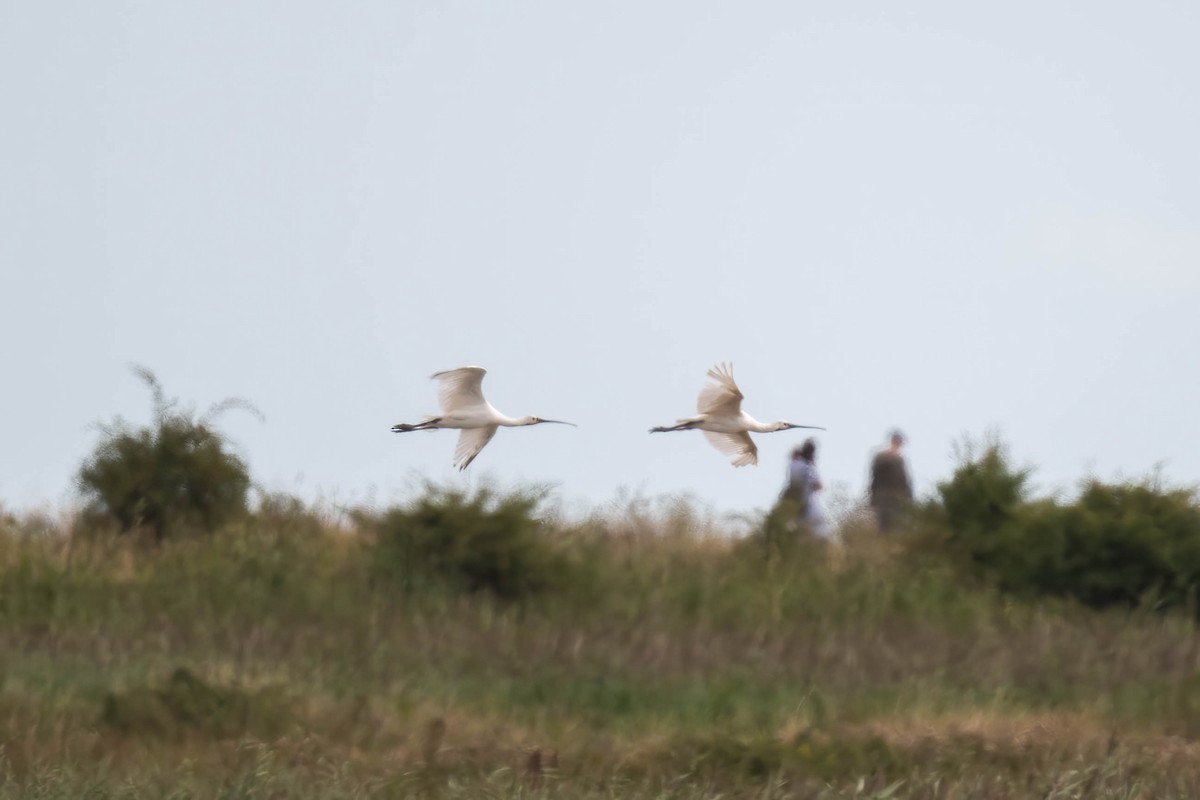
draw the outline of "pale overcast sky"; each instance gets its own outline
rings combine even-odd
[[[649,495],[689,491],[719,510],[747,511],[772,502],[799,432],[759,435],[760,466],[736,470],[697,433],[649,436],[646,429],[691,414],[709,366],[731,360],[752,415],[821,425],[819,466],[828,484],[860,493],[870,453],[893,424],[910,434],[910,461],[920,492],[951,474],[955,440],[996,428],[1044,489],[1072,489],[1083,476],[1142,476],[1159,465],[1173,483],[1200,482],[1196,349],[1200,334],[1200,5],[1193,2],[827,3],[775,2],[82,2],[0,4],[0,331],[5,379],[0,418],[0,503],[10,508],[71,506],[73,474],[96,441],[95,420],[149,420],[149,396],[126,365],[150,366],[170,393],[202,409],[232,394],[256,403],[266,423],[233,412],[223,422],[263,487],[344,502],[390,502],[424,476],[439,482],[551,482],[566,503],[606,503],[622,488]],[[437,410],[432,372],[469,364],[487,367],[486,395],[504,413],[568,419],[581,426],[501,430],[464,477],[450,467],[456,432],[392,435],[388,427]]]

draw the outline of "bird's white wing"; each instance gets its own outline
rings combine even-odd
[[[740,413],[740,407],[743,396],[732,376],[732,366],[723,363],[707,372],[708,376],[716,382],[707,384],[701,390],[698,400],[698,411],[702,414],[737,417]]]
[[[703,431],[704,435],[713,446],[721,452],[734,457],[732,463],[736,467],[751,465],[757,465],[757,447],[747,432],[735,433],[717,433],[709,431]]]
[[[485,403],[481,388],[481,383],[486,371],[483,367],[468,366],[435,373],[430,378],[439,381],[439,404],[443,413],[481,405]]]
[[[485,427],[477,428],[462,429],[457,443],[454,455],[454,464],[460,471],[465,470],[497,432],[498,426],[490,425]]]

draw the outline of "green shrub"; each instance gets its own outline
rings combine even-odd
[[[990,442],[978,457],[972,457],[974,451],[968,446],[964,458],[949,481],[939,483],[938,488],[947,523],[957,536],[971,540],[982,540],[1010,526],[1016,518],[1027,494],[1028,469],[1016,470],[1012,468],[1005,448],[999,442]]]
[[[1069,595],[1091,606],[1136,605],[1151,597],[1162,606],[1178,606],[1189,602],[1200,579],[1200,512],[1193,491],[1167,490],[1153,483],[1107,484],[1093,480],[1086,485],[1077,501],[1047,516],[1054,526],[1043,524],[1044,532],[1062,542],[1056,561],[1039,575],[1042,592]]]
[[[422,497],[406,507],[389,509],[380,516],[361,520],[377,532],[377,566],[384,575],[409,590],[423,583],[440,582],[456,589],[472,592],[487,591],[502,599],[523,598],[562,586],[570,563],[552,540],[548,529],[536,516],[544,495],[540,492],[526,491],[498,494],[484,487],[471,493],[430,486]]]
[[[964,565],[971,573],[993,580],[1003,589],[1010,591],[1029,590],[1029,576],[1034,567],[1029,561],[1030,550],[1018,543],[1024,536],[1022,513],[1028,508],[1027,487],[1030,469],[1013,469],[1004,445],[994,440],[987,443],[979,453],[971,443],[967,443],[960,454],[960,462],[950,479],[937,484],[938,498],[920,504],[914,508],[915,529],[920,532],[909,547],[914,550],[923,550],[937,558],[950,557]]]
[[[1190,603],[1200,581],[1200,507],[1192,490],[1166,489],[1154,481],[1118,484],[1089,481],[1075,502],[1065,503],[1052,498],[1030,500],[1026,486],[1030,470],[1014,470],[1002,445],[992,442],[975,458],[970,451],[951,479],[938,485],[940,503],[927,504],[920,512],[929,535],[1001,589],[1028,596],[1044,595],[1070,597],[1092,607],[1133,606],[1152,600],[1165,608]]]
[[[153,402],[152,425],[136,429],[120,418],[101,426],[101,441],[79,470],[78,483],[90,513],[115,519],[123,532],[146,526],[160,541],[170,528],[198,528],[209,531],[246,512],[246,497],[250,482],[247,466],[228,446],[224,437],[211,426],[214,416],[236,407],[259,413],[243,401],[232,398],[218,404],[198,419],[189,411],[178,410],[175,401],[166,399],[157,378],[147,369],[136,366],[135,371],[150,389]]]

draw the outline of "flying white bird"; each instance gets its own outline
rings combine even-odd
[[[743,395],[733,378],[732,366],[722,363],[706,373],[715,383],[707,384],[701,389],[698,400],[698,416],[678,420],[675,425],[650,428],[650,432],[666,432],[699,429],[718,451],[734,457],[732,462],[735,467],[757,464],[757,447],[748,432],[765,433],[800,428],[825,430],[819,426],[799,425],[784,421],[769,423],[759,422],[741,410]]]
[[[499,426],[511,427],[528,426],[542,423],[575,424],[531,416],[512,418],[501,413],[484,398],[480,387],[486,370],[477,366],[468,366],[435,373],[430,377],[440,382],[439,395],[440,415],[427,417],[417,424],[399,423],[390,428],[394,432],[443,429],[462,429],[454,454],[454,465],[460,470],[465,470],[496,433]]]

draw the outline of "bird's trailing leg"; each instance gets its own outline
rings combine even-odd
[[[433,417],[416,424],[399,423],[391,427],[391,432],[407,432],[421,430],[430,430],[435,429],[438,423],[441,422],[442,417]]]
[[[672,426],[661,426],[651,428],[649,432],[669,432],[687,430],[694,428],[695,423],[691,421],[685,421]]]

